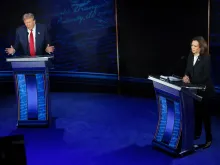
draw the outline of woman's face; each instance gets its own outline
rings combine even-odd
[[[193,42],[192,40],[191,46],[191,50],[193,54],[199,54],[200,53],[200,49],[199,42],[195,40]]]

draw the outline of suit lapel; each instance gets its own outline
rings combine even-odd
[[[198,57],[194,66],[195,67],[199,64],[201,60],[201,56],[198,56]]]
[[[40,35],[39,37],[40,31],[39,33],[39,28],[36,23],[36,31],[35,38],[36,36],[35,40],[36,44],[35,42],[36,46],[35,44],[36,48],[36,54],[38,54],[39,43],[39,39]]]

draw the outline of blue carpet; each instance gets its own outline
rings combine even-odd
[[[16,123],[17,113],[15,96],[11,95],[5,96],[0,96],[0,136],[4,136],[18,134],[24,134],[25,138],[26,153],[28,161],[28,165],[161,165],[213,165],[218,164],[220,154],[219,150],[220,144],[218,140],[220,137],[219,129],[220,121],[217,117],[213,117],[213,137],[214,135],[213,145],[208,149],[204,150],[183,158],[173,158],[162,152],[152,149],[151,144],[157,124],[157,109],[155,100],[110,94],[90,93],[51,93],[51,103],[53,122],[50,128],[46,129],[16,129]],[[203,137],[200,141],[204,141]]]

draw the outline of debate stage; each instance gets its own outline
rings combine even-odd
[[[219,154],[218,150],[220,143],[220,136],[219,131],[220,118],[213,116],[213,145],[208,149],[204,150],[183,158],[174,158],[167,154],[158,150],[152,149],[152,140],[156,129],[158,118],[158,114],[156,102],[154,97],[143,96],[132,93],[132,95],[121,95],[117,94],[117,90],[112,89],[108,92],[101,89],[94,88],[78,87],[68,92],[56,92],[62,90],[55,87],[59,84],[52,84],[51,102],[52,118],[52,122],[50,128],[16,128],[17,117],[16,98],[13,90],[7,90],[8,94],[4,93],[0,95],[1,108],[0,109],[0,136],[20,134],[24,134],[27,159],[29,165],[47,164],[50,165],[62,164],[69,165],[109,165],[111,164],[120,165],[124,164],[129,165],[161,164],[162,161],[164,165],[186,165],[190,164],[213,165],[217,163]],[[199,142],[204,142],[204,137]],[[7,84],[10,89],[10,83]]]

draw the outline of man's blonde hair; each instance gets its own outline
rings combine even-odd
[[[35,19],[34,14],[30,13],[25,13],[23,16],[23,21],[25,21],[27,19],[33,18],[34,21]]]

